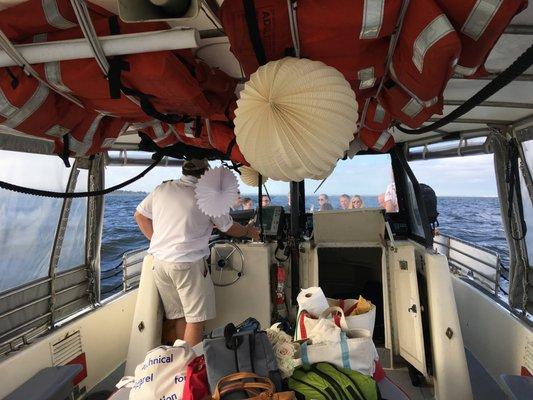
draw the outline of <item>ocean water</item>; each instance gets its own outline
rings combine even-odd
[[[438,204],[440,231],[444,234],[451,235],[486,248],[490,249],[499,253],[505,265],[508,265],[508,249],[505,239],[500,214],[498,198],[451,197],[439,197]],[[148,243],[137,227],[133,215],[136,206],[143,199],[146,194],[125,192],[107,196],[106,200],[103,239],[101,256],[103,276],[102,291],[109,291],[120,286],[121,276],[116,267],[120,265],[122,254],[126,251],[147,247]],[[308,210],[313,206],[315,210],[319,208],[316,196],[307,196],[305,205]],[[363,196],[365,206],[376,207],[378,203],[376,196]],[[272,196],[272,204],[285,206],[287,202],[287,196]],[[330,196],[331,203],[335,208],[339,207],[338,196]]]

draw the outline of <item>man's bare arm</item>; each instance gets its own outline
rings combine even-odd
[[[233,224],[225,233],[230,236],[235,237],[249,237],[258,242],[260,236],[260,232],[258,228],[251,224],[244,226],[238,223],[234,222]]]
[[[151,240],[153,233],[153,228],[152,221],[151,219],[146,217],[140,213],[136,211],[134,215],[134,217],[141,231],[145,236],[148,240]]]

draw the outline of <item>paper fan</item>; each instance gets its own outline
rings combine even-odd
[[[243,183],[249,186],[256,187],[258,186],[258,177],[259,173],[255,170],[254,169],[249,167],[244,166],[240,168],[241,175],[241,179]],[[267,177],[263,176],[262,177],[262,182],[265,183],[268,179]]]
[[[198,206],[202,212],[211,217],[218,217],[229,213],[231,205],[234,204],[238,196],[238,182],[234,174],[228,169],[224,167],[216,167],[205,172],[199,179],[196,185],[195,191],[195,195]]]
[[[320,62],[306,59],[286,58],[268,63],[253,73],[241,93],[234,119],[236,140],[242,153],[251,166],[262,174],[276,180],[295,181],[327,174],[335,165],[337,160],[343,157],[355,132],[358,115],[355,95],[349,84],[339,71]]]

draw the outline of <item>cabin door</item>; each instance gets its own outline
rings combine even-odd
[[[424,343],[417,276],[414,247],[406,242],[405,246],[398,243],[397,252],[391,252],[391,264],[390,264],[393,281],[393,288],[394,292],[392,298],[395,306],[396,324],[396,331],[398,336],[399,352],[402,357],[423,374],[427,375]]]

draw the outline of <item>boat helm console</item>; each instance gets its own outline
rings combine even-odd
[[[270,206],[262,208],[262,216],[261,220],[258,214],[259,210],[244,210],[232,211],[231,215],[234,221],[245,225],[252,222],[256,227],[260,227],[260,219],[262,225],[262,233],[265,240],[278,239],[284,236],[284,232],[287,225],[287,221],[286,214],[282,206]]]

